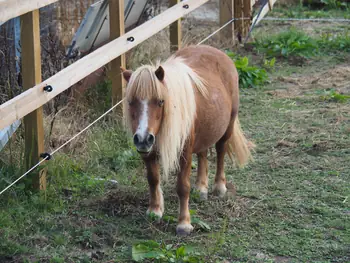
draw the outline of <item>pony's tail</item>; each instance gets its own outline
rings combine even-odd
[[[236,163],[240,167],[244,167],[250,160],[253,161],[253,158],[250,150],[254,148],[255,146],[253,142],[247,141],[247,140],[242,131],[238,117],[239,116],[236,116],[233,127],[233,131],[232,134],[226,143],[227,145],[227,152],[231,160],[236,162]]]

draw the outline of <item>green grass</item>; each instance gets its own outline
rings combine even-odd
[[[141,163],[125,134],[115,123],[105,122],[101,128],[94,128],[88,137],[87,152],[83,154],[61,155],[49,162],[49,187],[46,193],[25,193],[19,188],[10,191],[0,200],[0,258],[2,262],[20,262],[24,259],[41,262],[103,262],[131,262],[133,257],[132,248],[139,248],[145,242],[156,242],[153,247],[143,247],[147,256],[161,262],[222,262],[226,259],[232,262],[277,262],[282,259],[291,262],[345,262],[349,261],[348,246],[350,239],[349,203],[350,189],[349,152],[348,148],[349,136],[347,121],[337,124],[334,120],[341,111],[344,118],[349,118],[348,104],[330,100],[314,100],[305,95],[292,99],[273,97],[265,92],[266,88],[241,91],[241,120],[244,129],[258,145],[255,155],[256,161],[241,171],[229,165],[226,170],[228,179],[237,186],[237,197],[219,201],[210,195],[207,203],[198,202],[195,194],[191,194],[191,208],[194,213],[195,231],[190,237],[182,239],[174,236],[178,206],[173,178],[165,187],[166,217],[159,223],[145,217],[148,199],[148,188]],[[210,169],[211,181],[215,170],[215,158],[211,157]],[[118,185],[94,179],[98,177],[117,180]],[[181,254],[184,248],[193,248],[194,254]],[[294,143],[290,146],[277,144],[282,139]],[[276,79],[271,85],[284,85]],[[9,168],[9,173],[17,169]],[[3,172],[8,168],[2,166]]]
[[[348,93],[342,93],[336,88],[323,88],[322,83],[298,85],[298,79],[308,79],[318,74],[333,78],[336,85],[346,87],[345,82],[329,73],[332,68],[345,67],[349,52],[346,48],[336,52],[343,40],[330,41],[324,38],[323,55],[311,57],[309,63],[302,66],[291,65],[288,60],[265,61],[265,54],[249,57],[249,66],[266,69],[269,79],[269,84],[258,83],[260,89],[240,89],[240,119],[244,132],[258,145],[254,154],[256,160],[240,171],[227,160],[226,173],[228,181],[236,186],[237,194],[222,200],[215,198],[210,192],[208,202],[200,202],[196,191],[192,191],[190,205],[192,219],[195,230],[189,237],[181,238],[175,236],[178,208],[175,178],[171,177],[169,182],[164,185],[165,215],[161,222],[145,216],[148,203],[148,186],[143,165],[128,136],[120,127],[113,115],[103,120],[83,136],[83,143],[61,152],[48,162],[48,190],[40,193],[25,191],[22,181],[0,198],[0,262],[132,262],[137,259],[141,262],[333,262],[349,262],[350,226],[350,132],[349,128],[350,108]],[[1,189],[24,172],[21,160],[23,143],[20,130],[16,140],[7,146],[0,154],[0,185]],[[92,119],[109,107],[110,88],[108,84],[92,90],[87,103],[96,110],[87,117]],[[215,156],[210,155],[210,186],[215,172]],[[298,91],[284,96],[279,96],[277,92]],[[295,84],[287,81],[290,77],[296,78]],[[193,171],[192,184],[196,179]]]

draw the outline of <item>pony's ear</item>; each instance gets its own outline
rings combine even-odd
[[[130,70],[126,70],[125,68],[121,67],[120,68],[121,72],[123,75],[124,78],[128,83],[131,77],[132,73],[132,71]]]
[[[155,72],[155,74],[160,81],[163,81],[164,79],[165,73],[163,67],[159,66],[159,67]]]

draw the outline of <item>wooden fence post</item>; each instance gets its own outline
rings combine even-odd
[[[237,35],[239,42],[241,42],[243,37],[244,37],[244,21],[240,19],[244,18],[243,17],[243,10],[244,0],[234,0],[234,16],[237,20],[236,19],[235,24]]]
[[[23,86],[26,90],[40,83],[41,83],[41,57],[40,36],[39,15],[39,11],[38,9],[21,16],[21,34],[22,56],[22,74]],[[43,116],[43,109],[41,107],[24,117],[25,135],[25,166],[27,170],[38,162],[40,158],[40,154],[44,152],[44,139]],[[41,171],[33,175],[32,179],[33,187],[36,189],[46,189],[46,169],[42,169]]]
[[[112,105],[116,104],[123,99],[124,94],[123,90],[125,85],[125,81],[121,73],[120,67],[126,68],[126,62],[124,54],[110,62],[109,76],[112,83]],[[110,32],[110,41],[111,41],[119,37],[125,33],[124,16],[124,0],[109,0],[109,10]],[[115,111],[122,116],[122,106]]]
[[[220,5],[220,26],[222,26],[232,19],[234,16],[234,0],[221,0],[219,1]],[[234,32],[235,28],[235,24],[233,21],[232,23],[228,25],[224,28],[221,31],[220,35],[221,41],[226,42],[228,42],[234,44],[235,42],[235,37]]]
[[[181,18],[175,22],[170,25],[170,49],[171,53],[172,53],[180,49],[181,47],[182,36],[181,23]],[[171,7],[181,2],[179,1],[181,0],[169,0],[169,7]]]
[[[243,25],[243,36],[246,37],[249,31],[251,24],[252,18],[251,20],[252,11],[252,7],[251,0],[242,0],[244,1],[243,4],[244,4],[243,9],[243,17],[246,18],[251,18],[249,19],[245,19]]]

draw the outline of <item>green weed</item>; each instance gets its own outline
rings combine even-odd
[[[332,34],[328,33],[326,34],[322,34],[319,40],[317,41],[320,48],[323,52],[350,52],[350,32],[344,32],[346,33],[336,34]]]
[[[144,262],[144,260],[150,260],[153,262],[179,262],[177,263],[187,262],[191,263],[204,262],[201,258],[199,252],[194,252],[194,248],[190,246],[184,245],[178,246],[180,247],[175,247],[171,244],[167,245],[163,243],[160,244],[152,240],[141,242],[132,246],[132,259],[137,262]]]
[[[350,100],[350,95],[340,94],[333,89],[328,90],[330,91],[323,91],[324,95],[320,96],[321,100],[335,102],[345,103],[346,102],[349,100]]]
[[[249,65],[249,59],[246,57],[239,57],[235,54],[229,51],[225,53],[232,59],[233,59],[239,75],[239,82],[240,88],[254,88],[258,85],[264,84],[268,79],[268,76],[266,70],[258,67]],[[274,64],[274,62],[271,63],[272,59],[269,63],[269,65]]]
[[[273,36],[259,38],[253,44],[258,52],[266,54],[269,57],[284,57],[286,58],[292,56],[310,57],[316,54],[318,50],[317,42],[312,38],[303,32],[298,30],[292,27],[289,31],[285,31]]]
[[[320,2],[324,4],[325,8],[330,9],[336,9],[340,8],[343,9],[347,9],[349,5],[348,4],[348,3],[337,0],[320,0]]]

